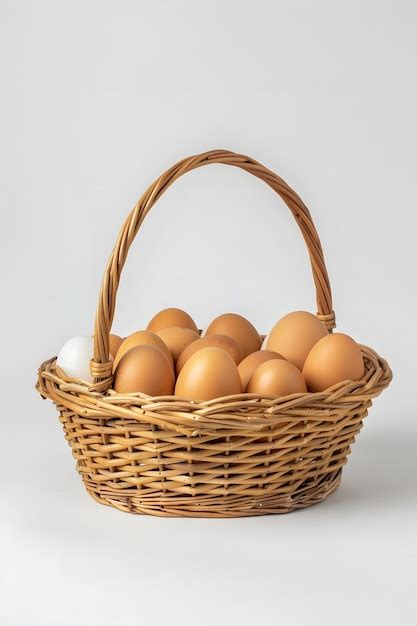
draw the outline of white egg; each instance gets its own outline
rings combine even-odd
[[[62,369],[65,374],[70,377],[80,379],[90,383],[94,381],[90,370],[90,361],[93,357],[94,350],[93,337],[85,336],[78,336],[72,338],[65,343],[59,352],[57,359],[57,366]]]
[[[267,349],[266,347],[268,342],[269,336],[269,334],[268,334],[263,341],[262,345],[261,346],[261,350],[265,350]]]

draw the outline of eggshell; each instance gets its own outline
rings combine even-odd
[[[241,348],[233,338],[223,335],[217,335],[217,334],[199,338],[184,349],[184,351],[180,354],[176,366],[177,375],[179,373],[186,362],[193,354],[204,348],[211,347],[216,347],[225,350],[232,358],[236,364],[240,363],[243,357]]]
[[[211,322],[206,331],[205,336],[209,336],[215,334],[225,335],[233,338],[241,348],[244,357],[260,349],[261,343],[261,338],[254,326],[245,318],[239,315],[230,313],[221,315]]]
[[[123,340],[124,339],[119,336],[114,334],[110,334],[109,339],[109,347],[110,354],[114,359],[115,357],[117,352]]]
[[[315,343],[328,334],[327,328],[316,316],[308,312],[302,311],[297,311],[289,314],[280,319],[271,331],[266,345],[266,349],[280,353],[289,361],[302,370],[306,358]]]
[[[76,378],[91,383],[94,381],[90,370],[90,362],[93,357],[94,349],[93,337],[89,336],[76,336],[67,341],[62,347],[58,354],[56,364],[69,377]]]
[[[161,350],[154,346],[144,344],[133,347],[122,356],[119,361],[114,374],[113,385],[114,390],[119,393],[132,393],[139,392],[154,396],[172,395],[175,382],[175,378],[172,366],[168,359]]]
[[[147,327],[147,330],[155,332],[162,329],[175,327],[188,328],[197,332],[198,332],[197,326],[189,314],[182,310],[177,308],[169,308],[159,312],[152,318]]]
[[[180,355],[187,346],[199,339],[199,334],[195,331],[188,328],[172,327],[174,328],[166,328],[155,332],[164,342],[170,351],[175,365]]]
[[[178,376],[175,388],[175,395],[181,397],[191,400],[198,401],[204,401],[222,397],[242,393],[240,378],[236,364],[232,358],[225,350],[215,347],[208,347],[200,350],[191,356],[187,361],[181,370]]]
[[[283,359],[273,359],[265,362],[258,366],[249,381],[246,391],[249,393],[255,393],[262,396],[266,396],[270,395],[277,396],[284,396],[296,393],[302,393],[307,391],[306,384],[301,373],[295,365]]]
[[[269,360],[274,359],[283,359],[283,356],[275,352],[264,350],[255,352],[249,355],[239,364],[238,369],[242,384],[243,391],[245,391],[250,378],[259,365]]]
[[[121,344],[116,354],[113,366],[113,372],[114,372],[121,358],[133,347],[140,345],[149,345],[160,349],[167,358],[173,368],[173,362],[171,353],[166,345],[160,337],[155,333],[148,331],[141,330],[129,335]]]
[[[309,390],[313,392],[322,391],[339,382],[347,380],[359,380],[364,376],[365,368],[362,354],[358,345],[351,337],[342,333],[334,333],[326,336],[319,340],[314,346],[307,357],[303,370],[303,375],[305,379]]]

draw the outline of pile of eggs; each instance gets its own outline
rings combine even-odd
[[[340,333],[330,334],[322,322],[310,312],[298,311],[287,314],[276,323],[267,337],[263,340],[253,325],[239,314],[223,314],[212,321],[201,336],[193,319],[182,309],[170,308],[162,311],[153,317],[145,330],[140,330],[124,338],[110,334],[110,354],[113,361],[113,388],[117,393],[126,394],[139,392],[152,396],[174,395],[181,398],[199,402],[236,394],[249,393],[265,396],[284,396],[297,393],[320,392],[344,380],[360,380],[365,374],[364,361],[359,346],[350,336]],[[57,358],[57,365],[67,376],[91,382],[90,360],[93,356],[93,337],[75,337],[64,345]]]

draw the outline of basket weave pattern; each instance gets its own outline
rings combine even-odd
[[[92,368],[94,384],[67,378],[57,366],[55,357],[40,366],[37,387],[42,396],[52,399],[58,408],[60,419],[87,491],[98,501],[125,511],[166,516],[197,516],[226,517],[283,513],[322,501],[337,488],[351,445],[374,398],[389,384],[392,376],[388,363],[368,347],[361,346],[366,370],[362,381],[346,381],[320,393],[297,394],[281,398],[244,394],[198,403],[175,397],[150,397],[140,393],[121,395],[112,390],[111,363],[109,357],[109,339],[120,275],[130,246],[148,211],[174,180],[186,172],[206,164],[223,163],[240,167],[262,179],[278,193],[293,213],[307,245],[316,289],[318,316],[331,330],[335,324],[330,287],[320,242],[308,210],[294,191],[280,178],[252,159],[226,151],[213,151],[181,161],[156,180],[139,200],[123,226],[106,269],[101,288],[95,324],[95,350]]]

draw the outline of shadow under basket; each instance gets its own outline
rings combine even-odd
[[[39,369],[37,390],[56,404],[66,437],[77,463],[77,468],[90,495],[99,502],[127,512],[164,516],[231,517],[284,513],[320,502],[333,492],[340,484],[342,468],[373,399],[391,382],[392,374],[387,362],[366,346],[360,346],[365,361],[365,374],[361,381],[344,381],[320,393],[302,393],[280,398],[243,394],[197,403],[176,397],[150,397],[141,393],[122,395],[112,390],[112,365],[109,355],[109,339],[120,275],[130,246],[148,211],[175,179],[187,172],[210,163],[221,163],[236,166],[262,179],[281,196],[293,214],[307,245],[316,289],[318,316],[331,332],[335,325],[330,286],[320,242],[309,212],[297,194],[279,177],[251,158],[226,151],[218,150],[188,158],[175,165],[152,184],[140,199],[124,223],[104,274],[96,316],[94,339],[94,359],[90,362],[94,384],[69,378],[57,367],[55,358],[45,361]]]

